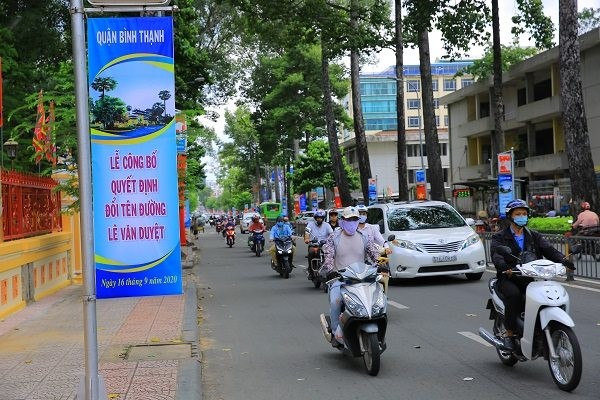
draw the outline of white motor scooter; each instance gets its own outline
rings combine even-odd
[[[557,276],[566,274],[566,269],[562,264],[543,259],[525,262],[532,254],[525,251],[513,272],[525,277],[529,277],[535,279],[527,286],[525,298],[525,310],[518,319],[517,340],[515,348],[511,351],[506,348],[502,339],[505,332],[504,320],[505,310],[502,294],[496,290],[497,278],[491,278],[488,285],[491,296],[485,308],[490,309],[490,319],[494,320],[493,335],[483,328],[479,328],[479,335],[495,347],[501,361],[504,365],[512,366],[519,361],[533,360],[541,356],[548,361],[549,369],[556,384],[561,390],[572,391],[578,386],[582,373],[582,357],[579,342],[572,328],[575,324],[569,314],[570,308],[569,295],[561,284],[551,280]],[[500,246],[496,250],[505,257],[514,257],[508,247]],[[573,248],[572,253],[580,252],[580,248]]]
[[[380,355],[386,348],[385,336],[387,325],[387,298],[380,283],[381,276],[377,271],[377,266],[373,266],[363,263],[354,263],[339,272],[339,276],[326,282],[328,286],[340,279],[343,283],[341,287],[342,309],[339,325],[343,334],[344,344],[336,347],[344,353],[356,357],[362,357],[365,368],[369,374],[374,376],[378,374],[380,367]],[[320,320],[322,332],[326,340],[332,344],[338,344],[331,327],[330,315],[320,314]]]

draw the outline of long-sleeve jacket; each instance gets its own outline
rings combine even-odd
[[[320,270],[321,275],[325,276],[334,271],[335,267],[335,263],[334,260],[336,251],[336,247],[343,234],[342,229],[337,229],[329,236],[323,248],[324,252],[324,259],[323,264]],[[379,256],[379,250],[377,245],[370,239],[357,231],[356,235],[361,235],[363,238],[365,260],[355,260],[358,262],[368,262],[374,264]]]
[[[491,257],[497,272],[498,279],[502,279],[507,276],[503,272],[516,266],[519,262],[517,258],[502,255],[497,252],[498,246],[508,246],[511,250],[511,254],[519,257],[521,250],[514,237],[510,226],[492,235],[490,247]],[[524,250],[535,253],[537,259],[546,258],[554,262],[561,262],[565,257],[562,253],[552,246],[553,245],[538,232],[526,228],[524,231]]]

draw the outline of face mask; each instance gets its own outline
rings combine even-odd
[[[340,220],[339,222],[340,226],[344,231],[345,233],[349,235],[353,235],[356,233],[358,226],[359,222],[358,220],[354,221],[346,220]]]
[[[518,226],[520,227],[524,227],[527,223],[528,221],[528,217],[526,216],[517,216],[513,218],[514,223]]]
[[[318,226],[322,225],[323,221],[323,219],[319,218],[317,219],[315,219],[315,221]]]
[[[367,216],[365,215],[361,215],[359,218],[359,222],[360,224],[364,224],[366,222],[367,218]]]
[[[282,228],[284,226],[284,222],[277,222],[277,226],[280,228]]]

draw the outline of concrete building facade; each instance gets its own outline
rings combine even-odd
[[[360,74],[360,85],[362,109],[373,178],[377,180],[378,198],[393,197],[398,196],[397,153],[397,119],[395,66],[392,66],[381,72]],[[427,169],[427,159],[424,136],[420,71],[419,65],[404,65],[405,117],[408,173],[406,177],[410,188],[414,190],[415,170]],[[449,169],[450,165],[448,132],[449,118],[446,107],[440,105],[440,97],[473,84],[471,77],[455,77],[456,72],[470,64],[470,62],[435,62],[431,67],[437,130],[440,144],[440,151],[445,183],[449,181]],[[344,129],[339,140],[348,162],[355,170],[359,169],[356,153],[356,144],[353,129]],[[352,117],[352,106],[349,96],[344,104],[348,112]],[[357,198],[363,198],[359,190],[352,194]]]
[[[517,186],[516,196],[528,199],[537,212],[543,212],[553,207],[557,210],[566,209],[570,196],[570,172],[566,154],[560,102],[559,49],[555,47],[517,64],[503,74],[503,95],[505,111],[503,126],[507,149],[513,149],[515,161],[515,177],[523,183]],[[484,82],[480,81],[442,97],[439,103],[447,107],[449,123],[449,154],[450,160],[449,183],[456,187],[472,188],[473,197],[458,205],[468,211],[485,209],[492,215],[498,215],[496,173],[490,169],[491,149],[490,140],[494,125],[491,78]],[[600,65],[600,28],[580,36],[581,62],[581,76],[590,143],[593,159],[598,172],[600,165],[600,75],[597,70]]]

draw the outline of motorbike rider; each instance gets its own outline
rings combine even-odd
[[[333,209],[329,211],[329,222],[328,222],[333,230],[334,230],[339,227],[338,212],[336,209]]]
[[[324,252],[324,262],[319,273],[328,279],[332,279],[334,274],[338,271],[355,262],[366,262],[374,264],[379,255],[379,250],[376,244],[358,229],[360,215],[356,207],[350,206],[343,209],[342,218],[339,223],[341,229],[336,229],[328,238],[326,243],[323,248]],[[330,313],[332,333],[336,339],[332,344],[337,347],[342,346],[343,340],[341,330],[338,329],[341,312],[342,302],[340,287],[342,283],[336,280],[329,288]]]
[[[366,222],[367,218],[368,210],[365,205],[356,205],[360,215],[358,230],[369,237],[380,247],[384,247],[385,241],[381,233],[378,225],[369,224]]]
[[[286,237],[292,237],[292,231],[291,226],[288,222],[287,225],[284,221],[284,217],[281,215],[277,217],[275,225],[271,228],[270,235],[270,242],[274,242],[275,239]],[[277,265],[277,261],[275,244],[273,243],[269,249],[272,259],[273,265]],[[293,257],[295,253],[295,244],[292,247],[292,255],[290,261],[293,267]]]
[[[252,216],[252,221],[248,228],[248,232],[250,233],[248,240],[249,243],[251,239],[252,239],[254,230],[255,231],[260,231],[264,232],[266,229],[265,230],[265,225],[261,222],[260,221],[260,217],[257,213]]]
[[[235,230],[235,222],[233,218],[234,217],[229,217],[224,227],[223,233],[223,237],[227,236],[226,235],[225,231],[230,227]]]
[[[579,229],[580,231],[584,231],[588,229],[593,227],[597,227],[600,225],[600,221],[598,216],[595,212],[590,210],[590,206],[589,202],[583,201],[580,205],[583,211],[579,214],[576,221],[572,225],[572,229]]]
[[[325,217],[325,212],[322,210],[317,210],[313,216],[313,221],[310,221],[307,225],[307,230],[304,235],[304,241],[307,245],[310,241],[311,237],[319,242],[326,241],[331,233],[333,233],[333,230],[329,224],[324,223]],[[311,265],[311,262],[315,254],[311,253],[310,249],[309,247],[308,260],[308,264]]]
[[[505,213],[510,225],[492,236],[490,247],[491,257],[497,272],[497,289],[504,295],[505,315],[505,332],[504,345],[507,350],[513,350],[515,346],[514,338],[517,325],[517,320],[524,307],[523,295],[527,286],[534,279],[513,275],[512,270],[519,262],[519,256],[526,251],[535,254],[536,259],[546,258],[554,262],[562,263],[569,270],[575,270],[574,263],[566,258],[563,254],[553,247],[539,232],[526,228],[530,209],[526,202],[520,199],[516,199],[507,203]],[[498,246],[505,246],[511,248],[511,254],[517,257],[504,256],[497,252]]]

